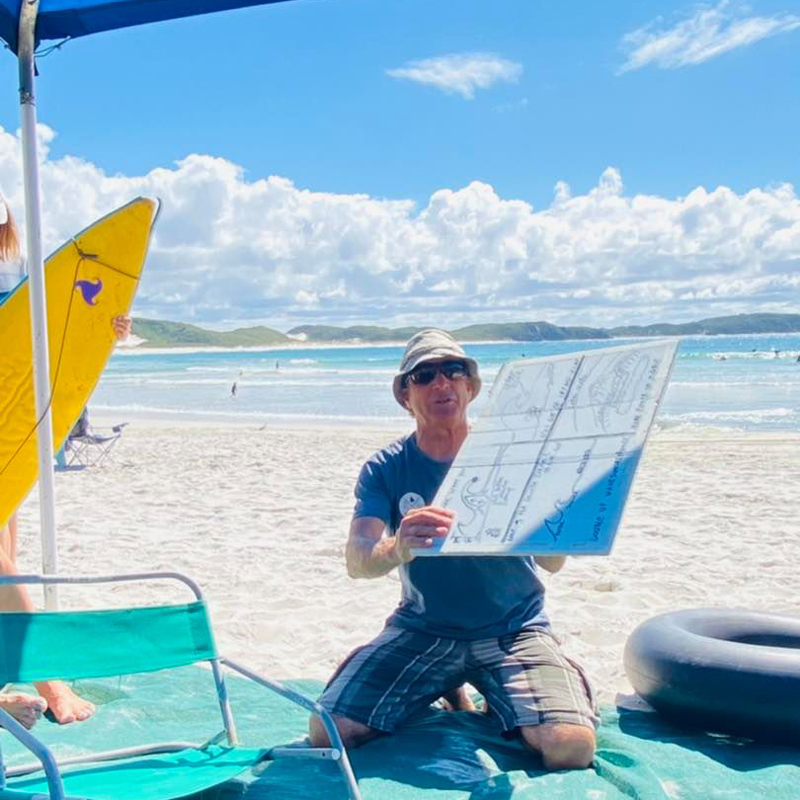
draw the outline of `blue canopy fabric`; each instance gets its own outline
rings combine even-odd
[[[36,42],[78,37],[99,32],[143,24],[237,8],[281,2],[286,0],[40,0],[36,32]],[[0,0],[0,36],[8,45],[12,51],[16,53],[20,10],[23,0]]]

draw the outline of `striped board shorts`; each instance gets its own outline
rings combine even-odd
[[[468,682],[480,691],[506,731],[547,723],[571,723],[597,728],[599,716],[589,683],[581,667],[562,653],[558,640],[548,630],[530,629],[500,637],[473,641],[448,639],[389,625],[371,642],[353,651],[336,671],[318,701],[330,713],[340,715],[382,732],[392,732],[407,719],[422,712],[444,693]]]

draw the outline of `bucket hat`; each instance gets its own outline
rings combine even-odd
[[[400,405],[406,408],[402,395],[403,389],[403,378],[423,363],[430,361],[437,361],[449,358],[457,359],[465,362],[468,366],[475,390],[474,396],[478,395],[482,384],[479,374],[478,365],[475,360],[467,355],[459,343],[448,333],[439,329],[425,329],[415,334],[408,342],[400,364],[399,370],[393,381],[393,391],[395,398]]]

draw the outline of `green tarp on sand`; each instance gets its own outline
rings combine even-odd
[[[516,741],[505,741],[492,721],[480,714],[448,713],[434,709],[393,737],[382,738],[352,753],[352,762],[365,800],[626,800],[798,800],[800,796],[800,750],[766,745],[681,730],[646,712],[604,710],[594,770],[546,774]],[[220,728],[210,672],[199,668],[184,668],[167,672],[139,675],[117,680],[92,680],[79,683],[79,690],[99,704],[98,712],[90,722],[61,727],[42,721],[36,730],[64,755],[166,739],[204,740]],[[262,775],[248,784],[230,782],[222,790],[203,794],[201,800],[343,800],[346,796],[337,768],[329,763],[293,759],[271,762]],[[248,682],[231,677],[229,687],[243,745],[263,748],[293,740],[305,734],[306,712]],[[7,764],[31,760],[5,732],[0,731],[0,742]],[[291,685],[314,697],[322,686],[310,681],[290,681]]]

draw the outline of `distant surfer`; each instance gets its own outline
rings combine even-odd
[[[237,383],[238,382],[234,381],[231,387],[230,394],[231,398],[235,398],[237,394]]]
[[[88,719],[95,711],[94,704],[78,695],[65,683],[59,680],[49,680],[33,683],[41,697],[25,693],[0,693],[0,707],[26,728],[31,728],[46,710],[50,712],[56,721],[63,724]],[[24,277],[24,265],[20,257],[19,237],[16,224],[4,197],[0,193],[0,302],[13,291]],[[0,575],[18,575],[16,563],[18,532],[18,522],[16,511],[0,529]],[[29,613],[35,610],[25,585],[8,585],[0,588],[0,611]],[[118,340],[122,340],[130,333],[131,321],[129,317],[117,317],[113,321],[115,335]]]

